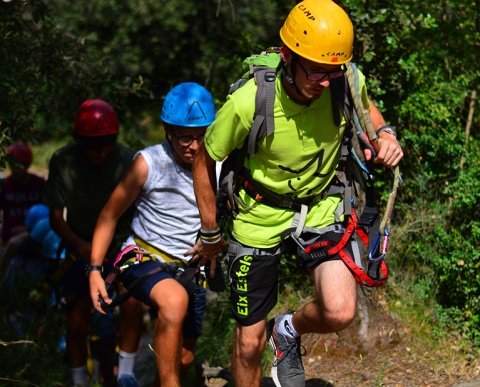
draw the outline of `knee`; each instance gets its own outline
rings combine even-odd
[[[84,336],[86,337],[90,320],[89,311],[85,314],[78,310],[75,310],[67,315],[67,331],[70,336],[77,336],[81,337]]]
[[[128,316],[128,318],[132,318],[134,316],[142,315],[143,317],[144,308],[144,304],[140,301],[132,297],[130,297],[122,304],[121,309],[122,316],[123,315]]]
[[[266,338],[262,336],[251,336],[239,335],[237,342],[237,351],[240,358],[247,363],[253,362],[258,360],[262,355],[266,342]]]
[[[350,300],[345,302],[340,303],[333,307],[332,306],[323,308],[323,316],[326,323],[334,331],[339,331],[347,327],[351,324],[355,317],[356,313],[356,306],[354,301]]]
[[[188,295],[184,292],[173,292],[167,295],[164,295],[162,301],[158,305],[158,312],[157,312],[159,320],[164,322],[168,324],[182,324],[187,312],[188,306]]]

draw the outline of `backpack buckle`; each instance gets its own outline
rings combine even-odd
[[[271,82],[275,81],[276,73],[275,71],[266,71],[264,77],[265,81],[270,82]]]

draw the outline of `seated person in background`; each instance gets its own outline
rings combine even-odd
[[[3,276],[10,262],[14,256],[18,255],[24,257],[25,268],[31,275],[36,276],[37,272],[28,269],[27,257],[34,255],[34,251],[28,247],[29,235],[29,231],[25,223],[25,219],[28,211],[32,206],[42,201],[43,190],[45,185],[45,179],[28,171],[33,159],[32,151],[30,146],[24,142],[18,141],[8,147],[6,157],[7,163],[11,173],[0,183],[0,208],[3,213],[1,237],[4,248],[3,252],[0,258],[0,275]]]

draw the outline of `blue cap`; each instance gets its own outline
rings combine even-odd
[[[214,121],[216,110],[213,98],[209,91],[199,84],[192,82],[184,82],[176,86],[166,95],[160,118],[164,122],[173,125],[183,127],[204,127],[208,126]]]

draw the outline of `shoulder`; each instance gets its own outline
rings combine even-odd
[[[117,143],[116,145],[116,149],[118,153],[120,158],[125,161],[130,162],[132,161],[135,153],[132,149],[121,143]]]
[[[226,104],[231,104],[235,106],[237,112],[249,111],[255,107],[255,99],[257,88],[254,77],[247,81],[244,85],[231,94],[227,96]]]
[[[62,166],[66,166],[72,162],[73,160],[77,160],[81,155],[80,149],[78,145],[74,142],[66,145],[56,150],[52,155],[50,161],[50,166],[55,165]]]
[[[141,155],[144,157],[149,157],[160,156],[166,153],[166,149],[164,148],[168,147],[167,141],[162,142],[162,143],[149,146],[137,152],[136,151],[135,157],[139,156],[137,155]]]
[[[76,153],[79,152],[79,146],[74,142],[65,145],[59,148],[53,153],[52,157],[60,158],[61,157],[65,157]]]
[[[134,151],[128,146],[122,143],[118,142],[116,144],[117,149],[121,152],[125,154],[132,155],[134,154]]]
[[[168,141],[165,140],[164,142],[155,145],[149,146],[135,153],[135,159],[141,156],[147,164],[151,166],[155,163],[160,163],[167,159],[168,159]]]

